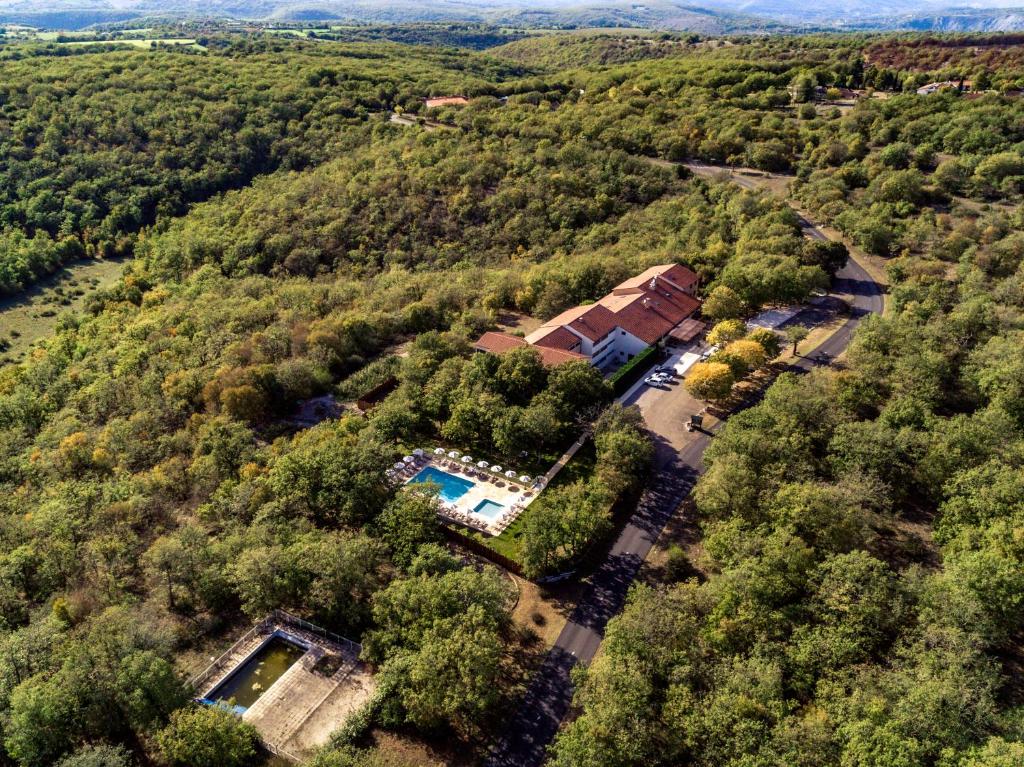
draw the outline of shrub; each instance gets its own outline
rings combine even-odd
[[[621,393],[639,377],[644,365],[650,363],[650,359],[657,351],[657,347],[651,346],[643,350],[609,377],[608,382],[613,386],[616,393]]]
[[[670,582],[680,582],[692,574],[693,569],[688,556],[684,550],[678,545],[672,545],[667,552],[667,558],[665,566],[666,576]]]

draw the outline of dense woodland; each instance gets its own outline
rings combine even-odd
[[[707,454],[708,470],[696,491],[701,553],[670,582],[638,587],[577,687],[578,715],[552,749],[556,765],[780,765],[1006,767],[1024,760],[1024,699],[1019,680],[1024,592],[1024,274],[1020,203],[1024,172],[1024,124],[1014,68],[986,58],[992,92],[975,97],[902,93],[940,72],[864,61],[872,37],[619,41],[606,35],[530,38],[484,52],[297,39],[229,36],[204,52],[6,50],[0,89],[3,289],[14,292],[65,259],[133,254],[124,278],[0,377],[0,765],[247,765],[257,760],[252,729],[224,713],[186,705],[184,657],[219,652],[226,634],[281,606],[362,642],[383,694],[312,763],[322,767],[381,764],[366,735],[376,727],[482,754],[537,652],[512,619],[509,582],[494,568],[444,546],[432,497],[395,488],[383,473],[407,449],[433,439],[503,459],[525,442],[555,454],[596,418],[591,475],[558,489],[526,521],[520,558],[531,575],[557,571],[610,531],[612,504],[642,487],[651,447],[634,409],[608,408],[609,386],[583,363],[547,371],[529,350],[500,359],[471,353],[471,339],[514,312],[546,319],[653,264],[679,260],[700,273],[714,319],[738,319],[767,304],[797,302],[828,283],[838,252],[803,241],[794,212],[778,198],[696,178],[665,161],[696,159],[791,174],[795,199],[888,265],[890,314],[864,323],[842,368],[779,378],[759,405],[732,417]],[[297,432],[285,421],[300,401],[327,392],[349,400],[390,375],[399,385],[367,418],[350,415]],[[392,110],[425,117],[424,95],[470,95],[468,107],[433,110],[434,130],[388,122]],[[816,85],[893,91],[843,107],[817,101]]]
[[[474,69],[487,83],[517,72],[517,67],[479,60],[466,65],[459,61],[457,76],[448,68],[458,60],[454,53],[427,50],[397,67],[403,53],[392,47],[324,51],[296,43],[292,46],[266,44],[239,56],[230,46],[217,56],[185,51],[159,51],[152,55],[114,50],[105,53],[29,57],[5,64],[0,97],[0,130],[5,138],[0,153],[0,292],[12,293],[74,258],[130,255],[140,229],[184,213],[192,203],[251,182],[254,177],[282,168],[302,169],[345,153],[355,136],[345,130],[422,93],[472,83]],[[14,54],[33,51],[24,47],[9,50]]]

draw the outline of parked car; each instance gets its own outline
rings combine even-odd
[[[672,380],[672,376],[662,372],[655,372],[654,374],[644,379],[644,383],[648,385],[663,385],[668,383]]]
[[[699,360],[703,362],[708,360],[714,353],[718,351],[718,345],[714,345],[706,349],[701,355]]]

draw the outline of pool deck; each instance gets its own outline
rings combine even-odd
[[[494,535],[499,535],[537,496],[539,488],[534,485],[529,486],[495,475],[472,464],[464,464],[453,459],[425,455],[412,464],[406,474],[400,475],[403,483],[408,484],[412,478],[428,466],[472,482],[473,486],[453,503],[442,503],[441,516],[450,521]],[[473,511],[477,506],[487,500],[501,504],[505,509],[500,516],[490,519]]]

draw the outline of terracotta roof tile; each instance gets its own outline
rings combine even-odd
[[[496,354],[501,354],[512,349],[530,345],[522,338],[505,333],[487,331],[474,344],[475,349]],[[566,350],[541,346],[534,346],[545,366],[553,367],[572,360],[587,359],[583,355]]]
[[[548,332],[544,335],[531,341],[534,345],[563,350],[571,351],[580,346],[581,342],[580,338],[563,326],[559,326]]]
[[[646,270],[639,275],[624,281],[613,289],[613,293],[628,292],[634,292],[638,289],[648,288],[652,279],[660,277],[665,279],[685,290],[691,290],[699,280],[698,275],[691,270],[679,264],[666,264],[652,267]]]
[[[486,351],[499,354],[508,350],[522,346],[526,346],[527,342],[522,338],[505,333],[489,331],[483,334],[474,344],[474,348],[481,351]]]

